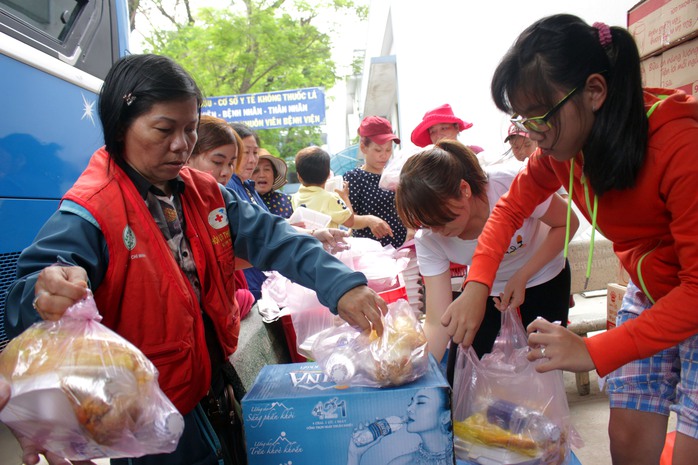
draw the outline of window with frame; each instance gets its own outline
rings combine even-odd
[[[87,2],[83,0],[0,0],[0,7],[18,20],[59,42],[63,42]]]

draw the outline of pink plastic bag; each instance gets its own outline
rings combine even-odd
[[[0,355],[0,374],[11,383],[12,395],[7,407],[0,413],[0,420],[17,433],[39,446],[69,460],[129,457],[172,452],[176,447],[184,427],[184,419],[158,386],[156,368],[135,346],[100,323],[101,319],[91,293],[87,298],[70,307],[60,320],[37,322],[11,341]]]
[[[428,368],[428,359],[427,342],[421,325],[407,301],[402,299],[388,305],[388,313],[383,317],[384,333],[380,338],[375,332],[361,333],[346,323],[325,330],[316,335],[312,348],[313,358],[333,381],[338,384],[375,387],[398,386],[412,381],[424,375]]]
[[[526,356],[528,352],[527,336],[516,310],[502,313],[502,325],[491,353],[484,355],[480,361],[471,346],[467,351],[459,348],[454,379],[454,437],[457,455],[460,459],[477,464],[510,464],[527,463],[539,465],[559,465],[565,463],[570,454],[570,444],[581,446],[581,440],[571,425],[569,409],[561,371],[538,373],[535,368],[539,361],[529,362]]]

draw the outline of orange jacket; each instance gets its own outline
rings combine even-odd
[[[96,219],[106,240],[109,254],[109,264],[103,281],[95,292],[95,299],[104,324],[137,346],[158,367],[160,387],[182,414],[190,413],[210,387],[211,369],[200,306],[191,284],[176,262],[160,230],[139,193],[124,171],[111,160],[103,148],[93,155],[87,168],[65,197],[85,207]],[[207,175],[185,168],[179,173],[186,185],[181,197],[183,212],[187,223],[186,233],[189,240],[201,283],[201,299],[204,311],[211,317],[220,343],[227,357],[236,349],[240,325],[238,308],[234,298],[234,257],[231,237],[220,187]]]
[[[698,185],[698,104],[694,98],[679,91],[664,89],[645,89],[646,110],[659,102],[649,117],[649,140],[644,164],[633,189],[610,191],[598,198],[597,229],[614,244],[614,250],[633,281],[655,304],[640,317],[614,329],[585,340],[598,372],[603,375],[633,360],[644,358],[672,346],[698,333]],[[467,281],[475,281],[491,286],[504,250],[513,232],[541,201],[562,186],[568,189],[571,161],[562,162],[537,154],[530,158],[527,168],[514,180],[508,194],[500,199],[480,237]],[[595,193],[582,176],[583,157],[581,153],[575,157],[573,200],[590,223]]]

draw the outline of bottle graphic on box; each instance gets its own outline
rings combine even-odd
[[[405,419],[397,416],[390,416],[383,419],[380,419],[368,425],[368,427],[354,432],[352,436],[352,440],[356,446],[361,447],[366,445],[376,440],[381,437],[386,436],[401,429],[405,423]]]

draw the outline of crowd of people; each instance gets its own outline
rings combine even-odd
[[[281,192],[290,171],[286,162],[263,149],[258,135],[248,127],[200,114],[203,97],[192,77],[172,59],[153,55],[133,55],[120,59],[108,73],[98,101],[105,142],[18,262],[17,278],[7,293],[5,329],[12,338],[38,320],[56,320],[91,288],[105,325],[135,344],[159,368],[161,388],[186,419],[178,449],[169,455],[112,460],[113,464],[176,464],[241,463],[240,451],[229,447],[227,426],[211,427],[206,406],[222,395],[243,317],[260,297],[267,270],[274,270],[317,292],[320,302],[359,330],[375,329],[380,335],[386,304],[368,285],[364,274],[353,271],[326,251],[350,234],[397,248],[413,243],[426,293],[424,328],[430,352],[441,362],[452,357],[457,346],[473,346],[479,357],[490,352],[500,325],[500,311],[517,307],[529,332],[530,360],[544,359],[539,370],[596,371],[607,378],[611,410],[609,430],[614,465],[659,463],[670,410],[678,413],[674,465],[692,464],[698,454],[698,314],[692,310],[696,300],[698,207],[694,189],[698,174],[698,105],[694,98],[670,89],[642,89],[638,49],[627,30],[598,23],[591,25],[572,15],[554,15],[534,22],[519,37],[495,70],[490,89],[496,106],[512,118],[505,140],[517,162],[483,166],[477,155],[482,148],[458,142],[458,135],[473,125],[456,116],[448,103],[428,111],[411,134],[412,143],[422,149],[405,159],[395,191],[380,187],[380,178],[400,141],[386,117],[365,116],[357,131],[363,164],[343,174],[343,188],[327,190],[331,156],[319,146],[300,149],[293,162],[302,186],[293,196]],[[562,252],[579,225],[571,204],[611,241],[630,279],[615,329],[584,339],[566,329],[570,302],[570,268]],[[320,211],[331,219],[327,228],[293,228],[286,219],[299,207]],[[36,463],[42,453],[52,463],[66,463],[20,436],[25,463]],[[468,267],[461,292],[452,293],[451,264]],[[0,409],[10,397],[7,383],[0,379]],[[218,438],[220,457],[204,437]],[[174,346],[180,355],[173,359],[161,355]]]

